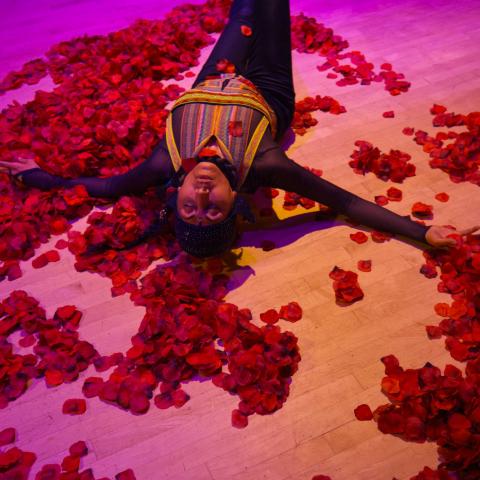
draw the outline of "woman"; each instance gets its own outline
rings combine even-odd
[[[149,187],[169,182],[178,187],[176,195],[169,202],[175,213],[175,230],[182,248],[193,255],[204,257],[221,253],[231,246],[235,238],[236,217],[238,213],[252,220],[238,192],[252,193],[262,185],[294,192],[331,207],[358,222],[377,229],[395,233],[436,246],[453,246],[456,242],[448,236],[453,230],[438,226],[426,227],[360,198],[316,176],[287,157],[278,144],[293,119],[295,96],[292,79],[289,0],[234,0],[227,25],[192,87],[176,101],[168,118],[166,135],[146,161],[124,174],[105,179],[91,178],[65,179],[48,174],[37,167],[31,160],[21,159],[8,163],[0,163],[25,184],[45,189],[61,186],[67,187],[83,184],[91,196],[112,197],[129,194],[139,194]],[[478,226],[457,233],[464,235],[475,231]]]

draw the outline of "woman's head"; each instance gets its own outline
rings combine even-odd
[[[178,189],[176,209],[179,216],[185,222],[193,225],[204,226],[215,224],[224,221],[229,215],[232,209],[237,193],[233,189],[228,179],[216,164],[209,161],[202,161],[195,166],[189,173],[185,175],[183,182]]]
[[[235,240],[237,229],[237,211],[245,211],[244,204],[238,196],[235,190],[237,179],[235,167],[226,160],[216,156],[210,156],[197,159],[194,167],[180,178],[176,196],[170,202],[176,211],[175,226],[176,236],[183,250],[195,256],[206,257],[221,254],[230,248]]]

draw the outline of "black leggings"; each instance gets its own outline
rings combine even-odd
[[[209,57],[192,86],[194,87],[208,76],[218,74],[216,67],[217,61],[225,58],[235,65],[237,73],[245,77],[254,84],[277,115],[278,126],[276,140],[280,139],[290,125],[293,117],[295,102],[292,73],[290,18],[289,0],[234,0],[229,16],[229,20]],[[241,31],[242,24],[251,27],[253,32],[251,36],[245,36]]]

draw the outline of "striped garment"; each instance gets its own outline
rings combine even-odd
[[[241,187],[246,177],[264,133],[270,124],[273,137],[276,131],[276,115],[252,83],[243,77],[232,74],[222,74],[217,77],[208,79],[182,95],[174,104],[167,120],[166,139],[168,148],[175,170],[180,168],[182,160],[195,157],[214,135],[224,157],[236,166],[238,177],[237,190]]]

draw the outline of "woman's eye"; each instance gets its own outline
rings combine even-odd
[[[194,207],[193,205],[185,204],[184,203],[183,208],[187,213],[190,213],[194,211]]]
[[[217,219],[222,216],[222,212],[216,207],[211,207],[208,209],[207,216],[207,217],[213,220]]]

